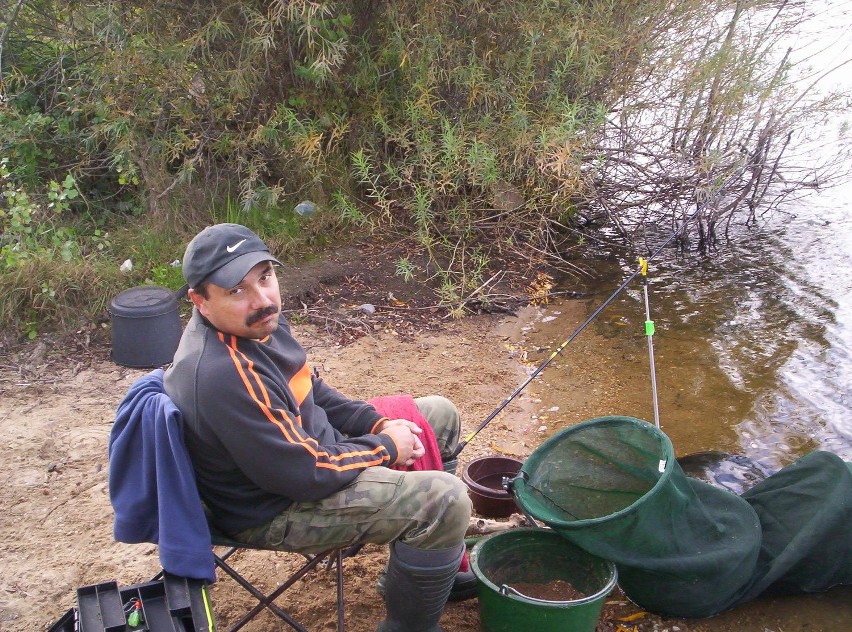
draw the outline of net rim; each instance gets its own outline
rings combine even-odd
[[[635,511],[650,498],[657,494],[665,485],[674,470],[676,463],[673,445],[669,437],[654,425],[644,420],[629,416],[603,416],[586,420],[573,426],[564,429],[553,435],[540,445],[525,461],[512,485],[514,497],[524,513],[554,528],[567,529],[582,529],[623,517]],[[638,499],[622,509],[604,516],[567,521],[548,517],[547,519],[537,516],[526,501],[526,478],[529,473],[525,468],[531,461],[535,463],[536,452],[540,456],[552,449],[553,445],[568,435],[585,431],[590,427],[614,423],[626,423],[654,436],[660,442],[661,458],[665,458],[665,466],[660,476],[654,485]]]

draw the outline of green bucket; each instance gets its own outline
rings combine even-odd
[[[520,630],[535,630],[539,632],[594,632],[606,597],[617,584],[615,564],[589,554],[549,529],[519,528],[492,534],[480,540],[473,548],[470,558],[472,570],[479,580],[479,607],[482,630],[486,632],[516,632]],[[585,596],[560,600],[557,592],[565,585],[560,582],[567,582]]]

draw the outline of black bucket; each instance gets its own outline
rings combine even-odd
[[[170,363],[178,346],[182,330],[178,309],[177,295],[167,288],[151,285],[145,285],[128,289],[120,293],[110,302],[110,312],[112,323],[112,358],[117,364],[132,368],[154,368]]]
[[[468,493],[477,514],[484,517],[499,518],[508,517],[519,510],[514,498],[502,485],[504,478],[512,478],[517,475],[523,464],[520,460],[508,457],[501,457],[488,456],[478,458],[467,464],[463,470],[462,479],[468,487]]]

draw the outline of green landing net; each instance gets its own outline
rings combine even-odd
[[[833,585],[852,582],[852,548],[849,528],[852,479],[849,465],[831,453],[819,452],[781,470],[741,496],[687,476],[677,462],[670,439],[652,424],[630,417],[602,417],[578,424],[552,436],[527,458],[512,486],[521,509],[588,552],[617,564],[620,586],[630,599],[649,611],[677,617],[708,617],[770,590],[824,590]],[[801,492],[805,492],[813,501],[802,502]],[[816,559],[836,560],[827,566]]]

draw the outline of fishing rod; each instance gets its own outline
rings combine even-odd
[[[747,162],[742,167],[728,177],[716,191],[701,205],[657,249],[645,259],[640,259],[640,264],[614,292],[567,338],[551,353],[549,357],[536,368],[523,383],[514,390],[476,429],[461,440],[452,455],[454,459],[473,438],[477,435],[555,359],[635,278],[647,272],[647,263],[658,256],[669,244],[677,238],[698,215],[720,196],[747,168]],[[654,381],[653,388],[656,393],[656,385]]]

